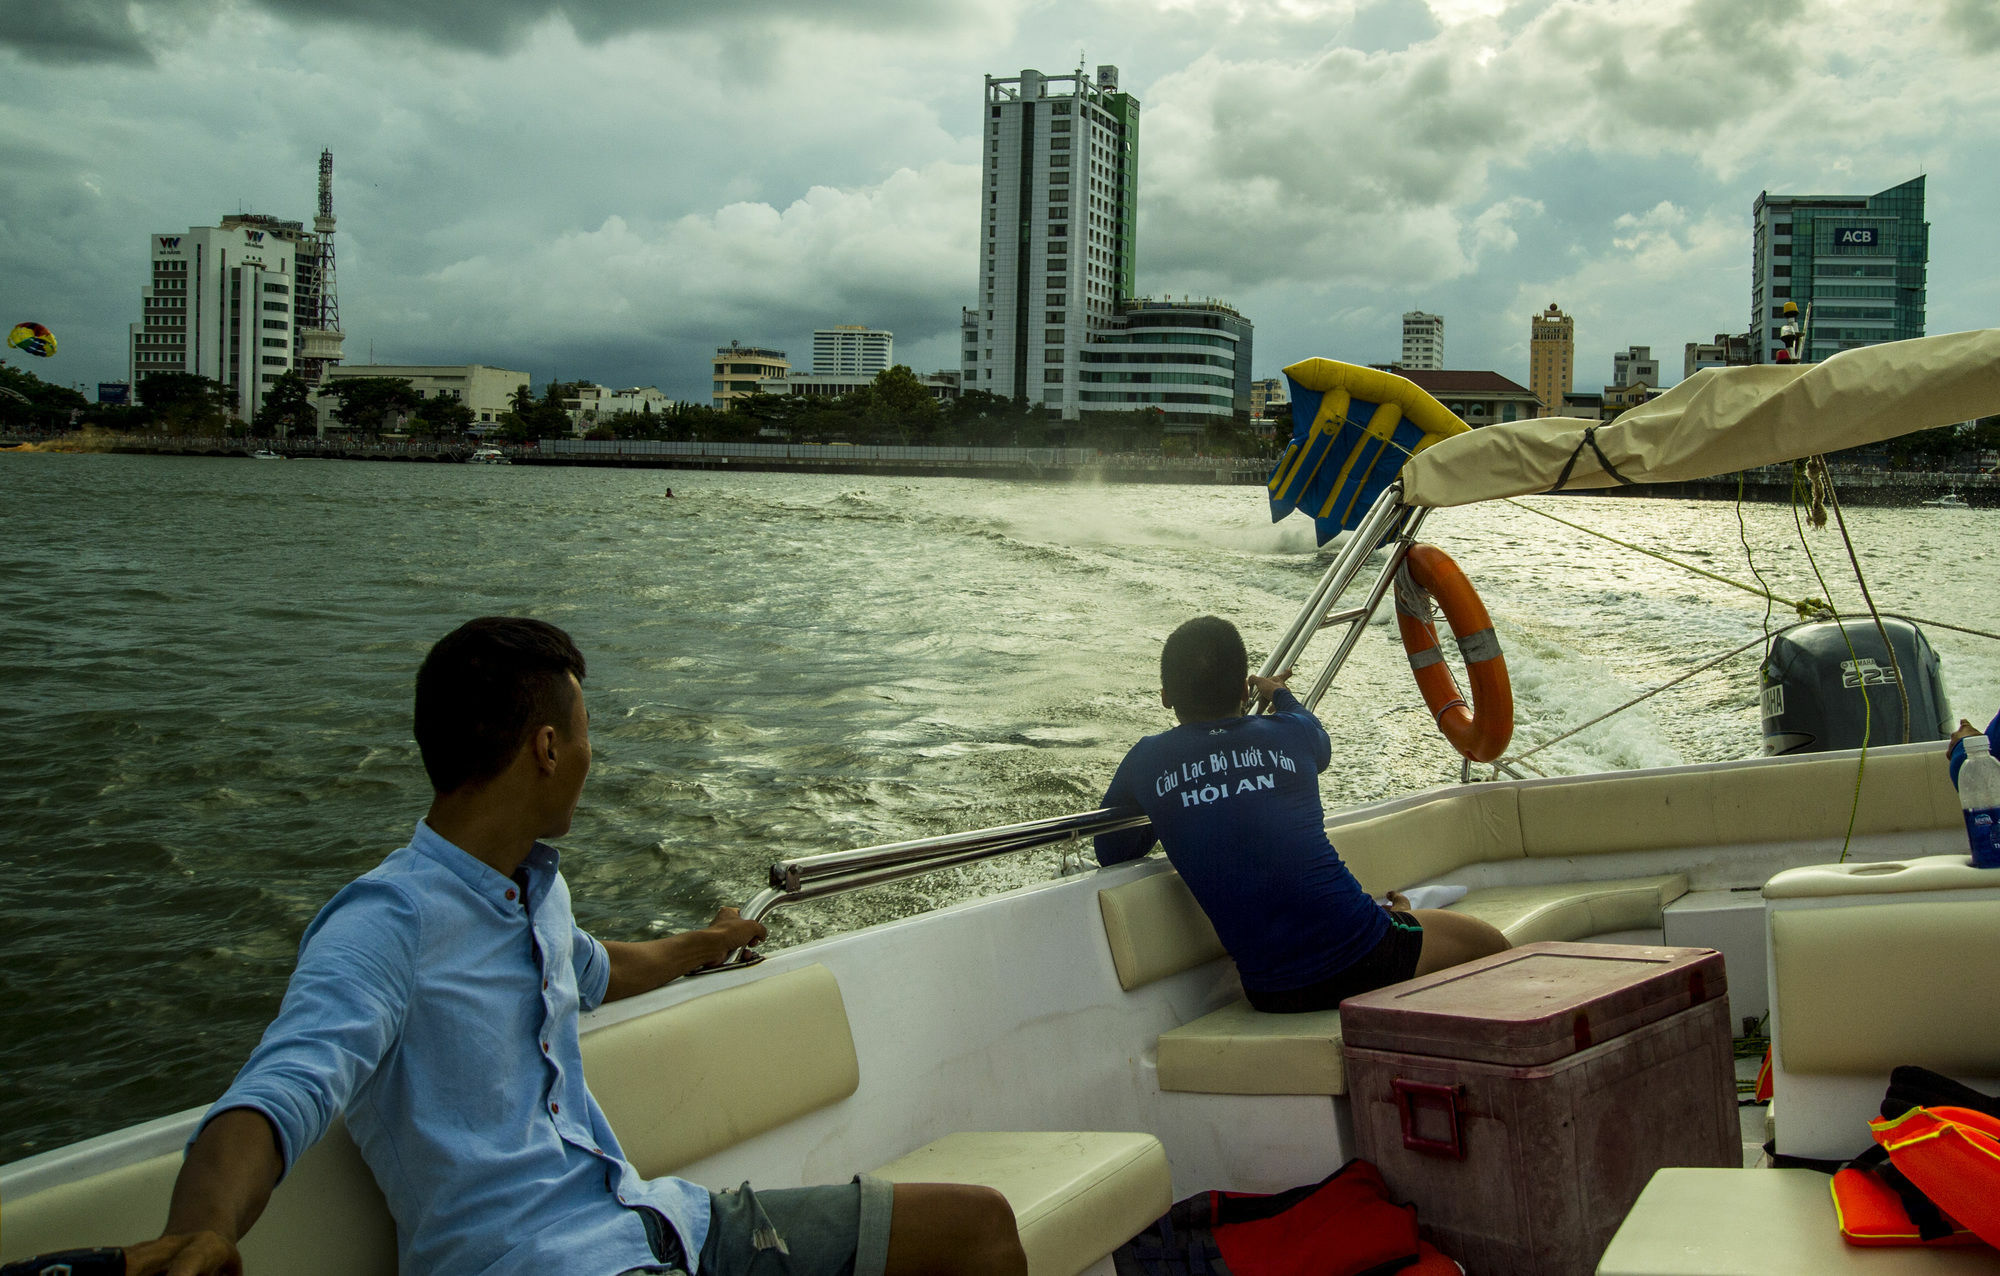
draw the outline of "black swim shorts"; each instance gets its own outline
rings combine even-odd
[[[1328,979],[1297,989],[1274,991],[1244,990],[1254,1009],[1267,1013],[1299,1013],[1337,1008],[1344,999],[1414,977],[1423,944],[1422,925],[1411,913],[1399,910],[1388,913],[1389,926],[1378,944],[1360,959]]]

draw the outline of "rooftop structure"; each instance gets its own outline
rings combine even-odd
[[[1409,369],[1436,370],[1444,368],[1444,321],[1442,316],[1412,310],[1402,316],[1402,348],[1399,366]]]

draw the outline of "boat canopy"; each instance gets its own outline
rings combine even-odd
[[[1605,423],[1573,418],[1548,418],[1489,426],[1435,442],[1411,457],[1401,470],[1406,505],[1446,507],[1535,493],[1693,480],[1873,443],[1889,438],[2000,413],[2000,328],[1908,340],[1843,351],[1818,364],[1711,368],[1698,371],[1664,394]]]

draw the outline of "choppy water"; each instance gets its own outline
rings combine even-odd
[[[1170,723],[1156,699],[1158,642],[1182,618],[1209,611],[1235,617],[1260,656],[1323,569],[1303,519],[1273,527],[1258,488],[1082,487],[969,481],[12,454],[0,459],[0,682],[10,759],[0,780],[0,1161],[208,1100],[225,1084],[278,1002],[300,932],[325,897],[403,842],[429,796],[407,725],[411,677],[428,643],[467,616],[501,611],[539,615],[571,630],[587,654],[596,766],[565,855],[581,921],[622,939],[696,923],[755,892],[771,859],[1088,808],[1132,739]],[[1426,530],[1478,583],[1508,647],[1523,741],[1544,739],[1759,632],[1757,601],[1503,505],[1434,515]],[[1373,629],[1321,711],[1337,741],[1323,789],[1332,807],[1452,780],[1457,760],[1431,729],[1388,624]],[[1882,606],[1995,628],[2000,522],[1987,515],[1909,509],[1848,512]],[[1544,756],[1557,770],[1580,771],[1748,756],[1758,752],[1753,659],[1702,676]],[[1696,502],[1538,497],[1539,506],[1744,577],[1734,508]],[[784,943],[1052,872],[1050,853],[779,914],[774,941]],[[1983,721],[2000,699],[2000,645],[1933,630],[1955,705]],[[1781,594],[1815,594],[1788,509],[1746,510],[1760,566]],[[1841,599],[1855,596],[1836,538],[1812,541]]]

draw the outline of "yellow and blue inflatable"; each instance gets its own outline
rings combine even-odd
[[[1267,482],[1274,523],[1297,509],[1313,516],[1320,545],[1356,524],[1412,455],[1441,440],[1467,432],[1470,427],[1419,386],[1393,373],[1315,357],[1283,369],[1290,385],[1293,438]]]

